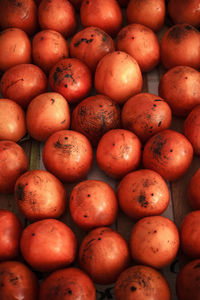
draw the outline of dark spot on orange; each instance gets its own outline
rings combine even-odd
[[[135,286],[131,286],[130,290],[131,288],[131,291],[135,292],[133,291],[136,291],[137,288]]]
[[[59,73],[62,72],[61,68],[59,67],[57,67],[55,73],[54,71],[53,77],[54,83],[56,83],[59,77]]]
[[[168,33],[168,36],[166,36],[170,39],[171,39],[175,40],[178,43],[182,41],[189,33],[190,35],[190,31],[198,31],[191,26],[189,25],[184,26],[180,25],[177,25],[173,27],[172,28]]]
[[[93,239],[89,240],[86,246],[83,251],[86,252],[92,245],[92,243],[97,239],[91,238]]]
[[[159,250],[160,249],[156,248],[151,247],[151,249],[154,254],[158,252]]]
[[[145,179],[144,183],[143,181],[143,186],[145,187],[149,187],[150,184],[149,179]]]
[[[142,195],[142,194],[138,197],[138,201],[142,207],[147,207],[149,203],[148,202],[146,199],[145,195]]]
[[[102,42],[106,42],[107,40],[107,35],[105,34],[103,34],[102,38]]]
[[[68,294],[72,295],[72,290],[70,289],[68,289]]]
[[[146,284],[146,283],[144,279],[142,279],[142,282],[145,288]]]
[[[55,144],[54,142],[54,147],[57,148],[62,148],[62,145],[59,140],[58,141],[57,140]]]
[[[102,230],[100,233],[100,235],[104,235],[103,234],[105,231],[106,230]]]
[[[146,114],[146,118],[150,120],[151,118],[151,114]]]
[[[17,285],[18,283],[18,279],[20,278],[16,277],[13,277],[15,278],[11,278],[10,281],[13,285]]]
[[[191,30],[192,32],[194,28],[192,26],[188,25],[186,25],[185,28],[187,30]]]
[[[90,39],[82,38],[79,40],[75,43],[74,42],[74,47],[78,47],[81,43],[85,42],[86,44],[93,43],[91,42],[95,39]]]
[[[152,145],[150,149],[153,153],[154,158],[157,160],[161,160],[162,156],[162,152],[161,152],[163,147],[166,143],[167,141],[166,139],[164,140],[163,136],[159,134],[157,135],[156,135],[153,141]]]

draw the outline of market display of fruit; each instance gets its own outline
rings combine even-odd
[[[103,299],[124,300],[200,300],[200,163],[199,159],[200,149],[200,0],[7,0],[0,0],[0,300],[99,300]]]

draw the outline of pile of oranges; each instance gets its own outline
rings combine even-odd
[[[179,251],[190,259],[177,275],[176,288],[177,300],[200,300],[200,169],[193,175],[187,188],[188,201],[193,211],[186,216],[179,230],[173,221],[162,215],[169,205],[170,197],[167,181],[173,182],[185,175],[195,156],[200,154],[200,32],[200,0],[162,0],[0,0],[0,93],[0,191],[6,202],[6,194],[12,194],[21,215],[26,221],[25,228],[13,211],[0,209],[0,299],[37,300],[61,300],[68,299],[95,300],[97,296],[95,284],[113,286],[113,296],[109,292],[108,299],[125,300],[172,300],[169,284],[162,274],[162,269],[174,261]],[[43,169],[30,169],[29,158],[23,149],[24,138],[41,143]],[[157,68],[164,70],[156,94],[144,92],[146,73]],[[110,225],[117,223],[118,212],[135,221],[127,241],[118,230],[111,229]],[[62,221],[67,209],[70,213],[70,217],[77,228],[81,229],[82,237],[76,235],[68,223]],[[185,118],[181,133],[170,128],[174,116]],[[103,181],[87,177],[94,167],[105,175]],[[116,181],[116,190],[109,184],[110,178]],[[161,30],[163,34],[159,40]]]

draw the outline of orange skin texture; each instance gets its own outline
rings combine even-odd
[[[151,170],[142,169],[137,171],[127,174],[122,180],[118,186],[117,193],[119,203],[120,207],[124,212],[125,214],[134,219],[138,219],[149,216],[154,215],[159,215],[163,213],[167,208],[169,203],[170,197],[169,191],[166,183],[162,177],[157,173]]]
[[[1,209],[0,212],[0,260],[3,261],[13,259],[17,257],[19,253],[19,243],[22,230],[22,226],[20,221],[16,215],[10,211]]]
[[[61,130],[51,135],[47,140],[44,147],[43,152],[43,162],[47,170],[52,173],[62,181],[65,182],[73,182],[78,181],[86,177],[91,167],[92,163],[93,155],[93,151],[91,145],[89,141],[85,136],[80,133],[70,130]]]
[[[176,24],[168,29],[164,35],[161,42],[161,59],[162,63],[167,70],[176,66],[189,66],[196,69],[200,68],[200,34],[198,30],[194,27],[188,24]]]
[[[4,262],[0,262],[0,283],[1,287],[0,292],[0,299],[3,300],[10,300],[14,299],[19,300],[19,299],[28,300],[37,300],[39,285],[38,281],[34,273],[24,264],[20,262],[16,261],[8,261]]]
[[[130,245],[131,253],[133,260],[140,264],[148,265],[149,266],[160,269],[170,264],[175,258],[177,254],[179,247],[180,242],[178,230],[176,226],[171,220],[161,216],[151,216],[143,218],[136,223],[133,227],[131,234],[130,241]]]
[[[0,193],[12,193],[14,190],[14,186],[17,179],[20,175],[27,171],[28,167],[28,161],[25,153],[22,147],[17,144],[17,143],[10,141],[0,141]]]
[[[168,129],[156,134],[148,140],[144,147],[143,156],[143,164],[145,168],[154,170],[160,174],[165,179],[170,181],[174,181],[180,178],[184,175],[191,163],[193,158],[193,148],[191,144],[187,138],[182,134],[176,131]]]
[[[11,68],[4,73],[1,79],[0,83],[0,87],[2,95],[5,98],[11,99],[17,103],[23,108],[25,109],[28,105],[31,100],[38,95],[45,92],[47,89],[47,80],[46,76],[42,70],[38,67],[32,64],[21,64]]]
[[[137,23],[142,24],[150,28],[154,31],[156,32],[160,30],[163,26],[165,17],[165,12],[166,10],[165,5],[165,1],[163,0],[130,0],[127,7],[127,11],[126,11],[128,23]]]
[[[200,123],[199,121],[200,117],[200,105],[197,105],[189,114],[185,120],[183,126],[183,132],[185,136],[186,136],[191,143],[193,147],[195,154],[199,155],[200,153],[200,133],[199,129]]]
[[[191,212],[186,215],[182,222],[180,232],[181,244],[181,248],[184,254],[185,254],[189,257],[194,259],[199,257],[200,253],[200,243],[199,239],[200,229],[200,210],[196,210]]]
[[[16,1],[2,0],[0,2],[1,11],[0,9],[0,25],[1,29],[13,28],[13,27],[21,29],[27,33],[29,35],[33,35],[37,29],[37,8],[35,2],[32,0],[21,0],[20,2]]]
[[[90,141],[95,148],[103,134],[112,129],[120,128],[120,109],[117,103],[112,100],[108,97],[104,95],[100,95],[96,94],[98,95],[88,97],[79,103],[73,111],[71,124],[71,128],[76,131],[83,133]]]
[[[108,175],[113,178],[117,179],[121,178],[131,171],[135,170],[139,165],[141,158],[141,143],[137,136],[133,133],[127,130],[119,129],[114,129],[107,132],[101,139],[97,147],[96,156],[97,163],[100,168]]]
[[[81,23],[84,27],[93,26],[97,27],[108,33],[109,35],[114,36],[117,34],[120,29],[122,25],[122,13],[119,5],[117,1],[115,0],[104,0],[103,2],[100,0],[83,0],[81,6],[80,11],[80,15]]]
[[[189,184],[187,188],[187,192],[188,200],[190,205],[193,210],[200,210],[200,184],[199,186],[200,178],[200,169],[197,169],[197,170],[190,179]]]
[[[33,37],[32,46],[32,54],[34,63],[38,66],[46,73],[48,73],[53,66],[60,60],[68,57],[69,55],[68,45],[66,40],[65,39],[62,35],[62,34],[53,30],[44,30],[39,32]]]
[[[79,58],[81,60],[94,72],[99,61],[102,57],[111,52],[115,51],[115,47],[113,39],[105,32],[99,28],[95,27],[88,27],[76,33],[73,37],[70,43],[70,53],[71,57]]]
[[[67,0],[58,0],[56,1],[42,0],[39,6],[38,11],[38,21],[40,26],[42,30],[47,29],[49,29],[54,30],[62,34],[63,36],[68,37],[72,35],[75,32],[77,24],[75,12],[75,10],[72,4]]]
[[[141,71],[139,66],[135,59],[127,53],[120,51],[115,51],[104,56],[99,62],[96,69],[95,76],[95,87],[98,93],[104,94],[120,104],[123,104],[129,97],[134,95],[140,92],[142,88],[143,82]]]
[[[67,58],[60,61],[54,65],[50,72],[49,77],[49,83],[52,90],[59,93],[65,97],[69,103],[76,103],[78,102],[88,95],[92,87],[92,75],[90,70],[87,65],[80,60],[75,58]]]
[[[199,277],[200,279],[200,259],[197,259],[187,263],[179,272],[177,276],[176,283],[176,292],[179,300],[186,300],[191,299],[198,300],[200,296]]]
[[[97,227],[106,226],[110,226],[115,220],[117,216],[118,206],[117,199],[114,190],[106,183],[102,181],[96,180],[85,180],[76,185],[73,189],[71,193],[69,203],[70,211],[73,221],[81,228],[85,230],[89,230]]]
[[[29,39],[26,33],[20,29],[16,28],[11,28],[5,30],[1,32],[0,37],[0,70],[4,72],[5,71],[9,68],[10,68],[16,65],[26,63],[31,63],[31,44]]]
[[[23,110],[20,105],[19,105],[15,102],[9,99],[0,99],[0,140],[9,140],[17,142],[18,141],[25,135],[26,131],[25,114]]]
[[[189,0],[191,1],[183,0],[170,0],[168,3],[168,12],[170,16],[175,24],[180,23],[185,23],[189,24],[198,28],[200,25],[200,17],[199,0]]]
[[[70,228],[62,222],[58,220],[54,219],[47,219],[35,222],[25,228],[22,234],[20,242],[21,253],[26,261],[30,265],[36,270],[43,272],[49,272],[67,266],[72,263],[75,259],[77,248],[77,243],[76,238],[74,234]]]
[[[96,291],[95,287],[93,283],[87,274],[81,270],[77,268],[69,268],[60,270],[54,272],[45,279],[40,287],[39,300],[47,300],[45,299],[54,300],[88,300],[88,299],[92,300],[96,300]]]
[[[143,143],[150,138],[150,137],[159,132],[170,127],[172,119],[172,115],[170,107],[164,100],[164,99],[153,94],[147,93],[140,93],[132,97],[127,100],[122,109],[121,118],[122,124],[124,129],[130,130],[138,136]]]
[[[27,111],[26,116],[27,129],[30,135],[35,139],[39,141],[45,141],[49,136],[57,131],[62,130],[68,129],[70,125],[70,111],[68,103],[63,96],[57,93],[50,92],[41,94],[32,100],[28,107]]]
[[[159,299],[166,300],[171,300],[171,294],[169,286],[165,278],[161,273],[154,269],[147,266],[138,265],[129,268],[122,272],[117,280],[115,284],[115,294],[116,300],[131,300],[135,299],[140,300],[161,300]]]
[[[108,227],[100,227],[91,231],[86,235],[81,244],[79,251],[79,260],[80,266],[92,279],[95,283],[102,284],[110,284],[115,282],[121,272],[128,267],[130,259],[129,249],[127,243],[121,235],[115,231]]]
[[[159,95],[164,98],[166,102],[170,105],[173,114],[179,116],[186,116],[196,105],[200,104],[200,73],[195,69],[188,66],[176,66],[166,72],[162,77],[159,84]]]
[[[15,186],[15,199],[19,208],[21,212],[27,219],[32,220],[36,220],[48,218],[58,218],[64,213],[66,205],[66,192],[64,187],[62,184],[55,176],[48,172],[43,170],[33,170],[25,173],[17,179]]]
[[[150,71],[155,67],[156,67],[160,60],[160,48],[157,36],[155,34],[151,29],[141,24],[132,24],[127,26],[126,26],[121,29],[117,36],[116,49],[127,53],[133,57],[138,63],[142,72],[146,72]]]

